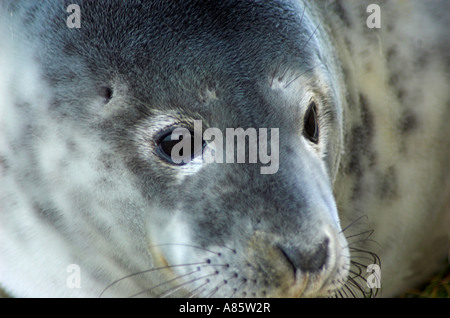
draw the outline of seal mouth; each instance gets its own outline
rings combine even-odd
[[[346,272],[346,243],[344,235],[334,225],[318,224],[315,231],[311,230],[305,232],[288,234],[256,229],[247,234],[247,241],[231,240],[217,244],[197,240],[195,235],[183,225],[183,220],[177,218],[165,229],[159,228],[159,236],[155,236],[156,230],[147,239],[147,246],[153,262],[151,271],[148,275],[152,275],[156,284],[148,287],[154,297],[178,297],[184,295],[191,297],[240,297],[240,295],[258,297],[292,298],[305,297],[332,297],[334,291],[342,287],[340,282],[345,282],[346,277],[342,276]]]
[[[288,291],[287,296],[290,297],[295,298],[299,298],[303,297],[305,293],[308,288],[309,282],[309,276],[311,276],[307,273],[305,273],[303,278],[302,279],[298,279],[297,275],[295,275],[294,282],[294,286]]]
[[[192,297],[239,297],[239,295],[268,298],[294,298],[331,297],[335,291],[343,286],[334,282],[345,282],[345,277],[337,277],[344,264],[336,263],[328,264],[334,260],[328,260],[320,271],[310,272],[297,268],[289,260],[289,256],[276,245],[267,246],[267,241],[275,238],[264,233],[256,233],[256,242],[252,242],[246,249],[223,246],[203,247],[191,244],[169,243],[147,245],[153,259],[153,265],[150,269],[120,278],[107,287],[105,291],[125,280],[133,278],[143,283],[143,289],[134,293],[129,297],[134,297],[147,294],[152,297],[179,297],[185,295]],[[167,253],[171,249],[185,251],[190,257],[182,263],[176,263]],[[150,274],[155,279],[150,286],[140,279]],[[266,257],[261,257],[262,250],[265,246]]]
[[[343,287],[346,281],[346,275],[341,277],[337,277],[338,269],[340,264],[334,264],[333,268],[329,271],[325,270],[323,273],[312,273],[306,272],[299,275],[295,275],[294,284],[286,293],[286,297],[293,298],[304,298],[329,297],[335,291]],[[338,285],[333,282],[336,280],[340,282]]]

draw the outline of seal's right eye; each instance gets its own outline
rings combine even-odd
[[[183,136],[179,136],[179,140],[172,140],[172,134],[171,132],[161,137],[157,143],[158,148],[157,146],[158,153],[162,158],[171,163],[173,163],[172,157],[171,156],[173,148],[178,142],[182,140]]]
[[[201,149],[195,149],[195,145],[194,133],[187,130],[183,133],[177,132],[173,137],[173,133],[177,131],[174,129],[170,131],[162,134],[156,141],[156,151],[159,156],[166,161],[172,164],[177,165],[182,165],[187,163],[194,159],[205,146],[205,142],[202,141]],[[185,140],[185,138],[190,138],[190,140]],[[187,143],[182,143],[184,139]],[[174,148],[177,146],[176,150]]]

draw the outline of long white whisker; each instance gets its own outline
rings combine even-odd
[[[177,291],[183,287],[189,284],[194,282],[208,277],[217,275],[218,273],[217,272],[210,274],[192,279],[193,280],[188,281],[166,291],[164,294],[158,296],[161,298],[163,298],[169,296]],[[208,281],[209,283],[209,280]]]
[[[151,272],[172,268],[186,266],[195,266],[207,264],[206,262],[200,262],[196,263],[190,263],[186,264],[172,265],[155,268],[153,268],[146,270],[130,274],[116,280],[110,284],[102,291],[98,297],[101,298],[102,296],[107,290],[121,281],[125,280],[125,279],[139,275],[145,274]]]
[[[150,288],[140,292],[130,296],[128,297],[131,298],[135,297],[144,293],[150,292],[150,291],[167,284],[172,283],[172,282],[184,277],[188,276],[201,270],[199,268],[194,271],[181,275],[169,280],[159,284]]]

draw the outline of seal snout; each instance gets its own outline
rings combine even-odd
[[[298,247],[289,245],[287,246],[280,245],[278,246],[288,262],[289,262],[294,270],[294,277],[299,269],[303,272],[317,272],[321,270],[325,265],[329,255],[328,248],[329,250],[329,239],[327,236],[323,241],[313,248],[313,249],[306,252],[302,252]]]
[[[316,235],[313,239],[301,238],[297,235],[290,237],[282,236],[260,231],[255,232],[247,251],[247,258],[259,275],[270,274],[266,279],[270,282],[271,287],[270,297],[300,297],[322,296],[339,287],[337,281],[344,281],[346,277],[337,277],[347,272],[341,269],[347,268],[344,261],[348,260],[337,233],[326,228],[316,230]]]

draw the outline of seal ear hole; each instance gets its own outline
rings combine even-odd
[[[107,103],[111,100],[113,95],[113,91],[112,88],[104,86],[99,88],[99,94],[104,100],[105,105]]]
[[[312,100],[309,105],[304,117],[303,134],[308,140],[316,144],[318,143],[319,139],[319,128],[317,110],[316,101]]]

